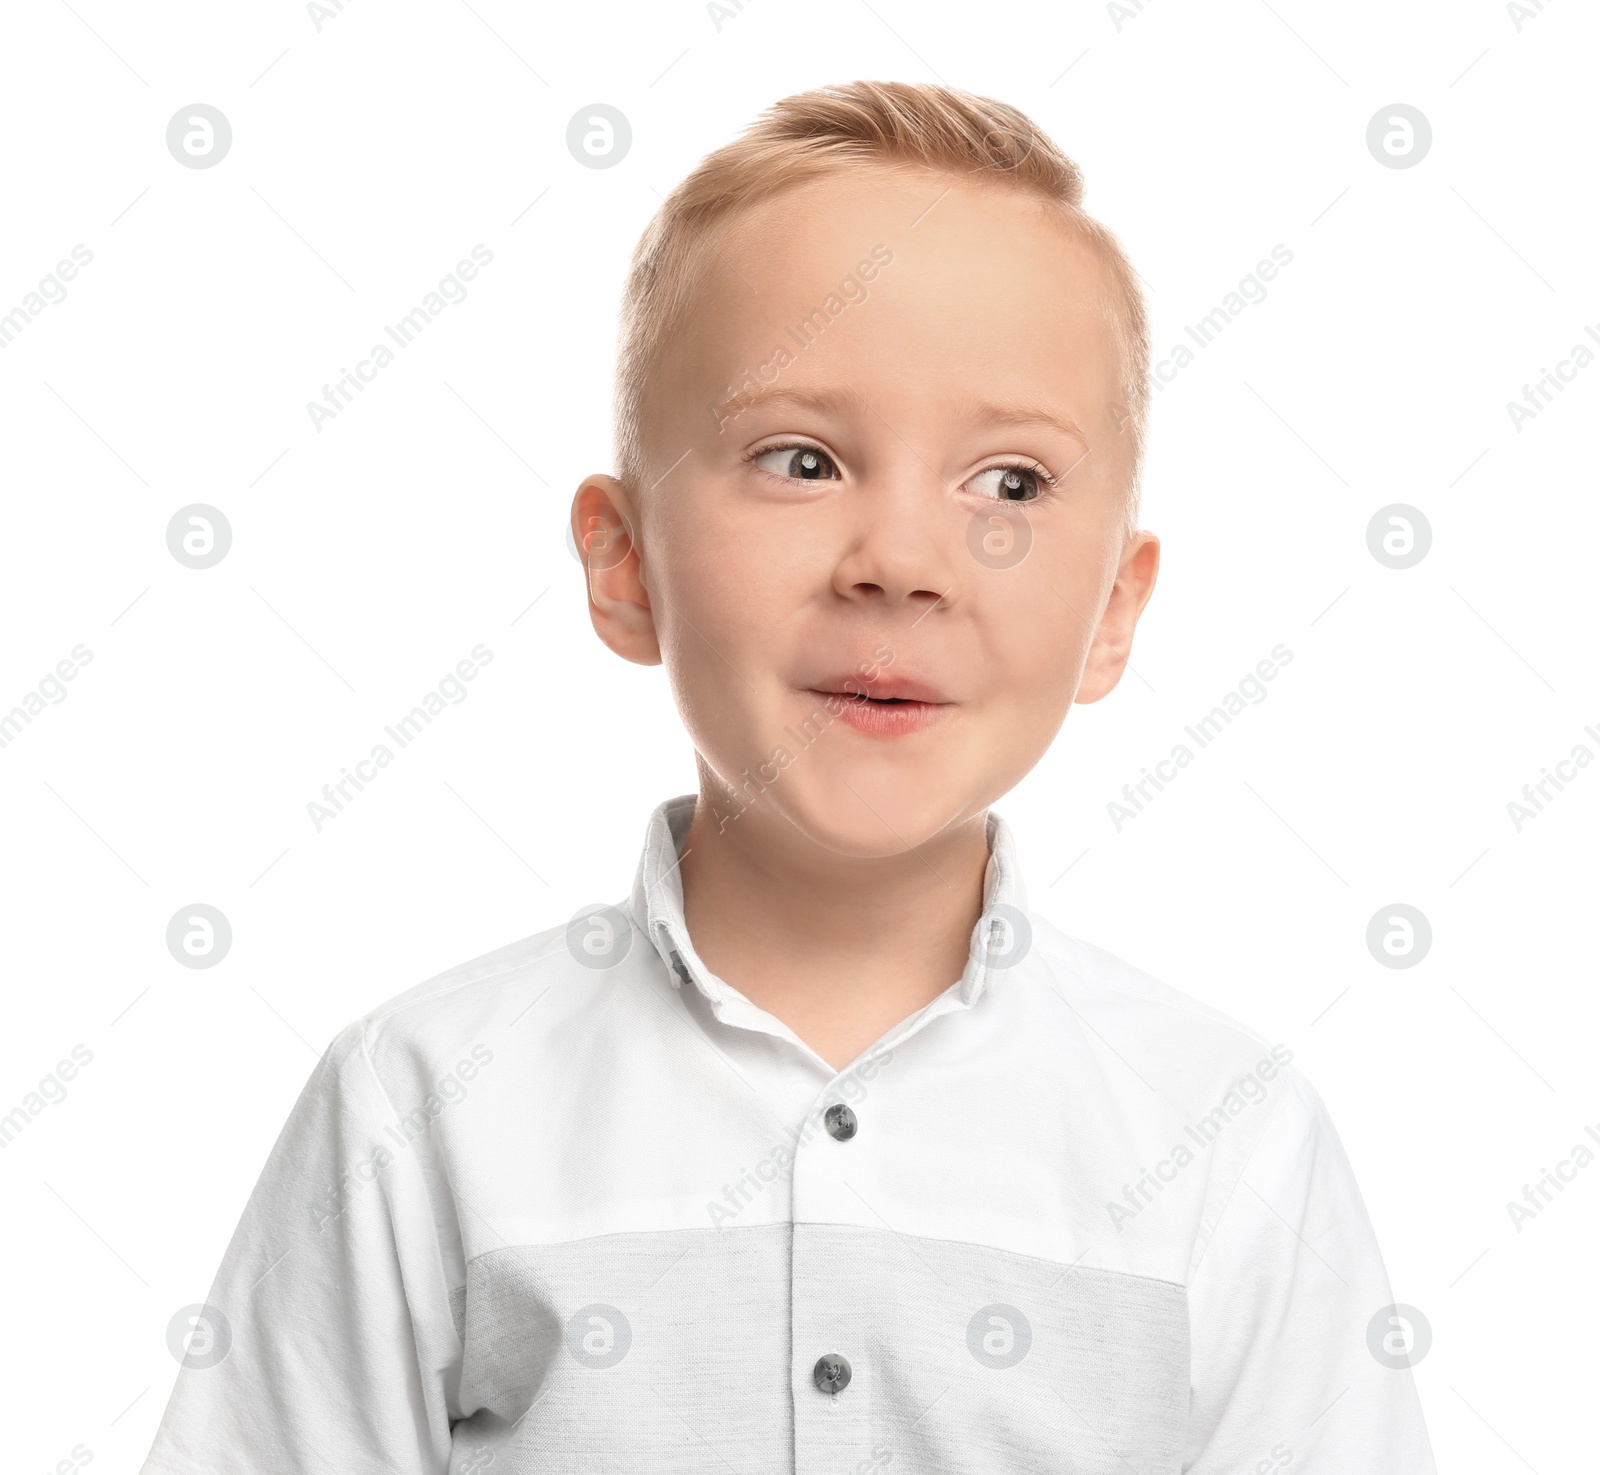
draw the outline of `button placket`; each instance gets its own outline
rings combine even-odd
[[[840,1273],[841,1236],[850,1233],[841,1226],[799,1222],[794,1227],[791,1302],[792,1323],[795,1475],[836,1475],[853,1470],[870,1455],[872,1418],[871,1377],[865,1307],[850,1273]],[[802,1152],[814,1156],[835,1144],[819,1142]]]
[[[857,1139],[863,1123],[853,1107],[835,1098],[840,1084],[836,1078],[826,1090],[796,1151],[792,1171],[793,1250],[790,1291],[796,1475],[833,1475],[854,1469],[870,1456],[872,1417],[870,1349],[874,1331],[867,1323],[868,1303],[854,1286],[851,1268],[840,1261],[844,1240],[852,1234],[850,1205],[859,1202],[846,1181],[870,1165],[871,1145]]]

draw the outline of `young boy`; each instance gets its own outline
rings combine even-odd
[[[424,982],[341,1033],[292,1111],[194,1329],[147,1472],[805,1472],[1009,1472],[1425,1475],[1434,1465],[1409,1367],[1412,1325],[1393,1299],[1356,1183],[1325,1109],[1290,1053],[1029,912],[1007,824],[989,809],[1039,760],[1072,706],[1115,687],[1157,572],[1158,543],[1135,525],[1149,345],[1137,280],[1112,236],[1081,212],[1078,170],[1015,109],[938,87],[858,82],[788,98],[679,185],[638,245],[625,303],[618,390],[619,475],[587,478],[572,507],[596,632],[624,659],[663,664],[697,753],[698,790],[654,811],[631,897]]]

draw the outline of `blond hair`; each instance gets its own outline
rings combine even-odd
[[[715,247],[712,233],[740,211],[798,184],[851,167],[924,168],[1013,186],[1057,209],[1102,258],[1112,282],[1111,325],[1120,349],[1122,403],[1112,408],[1120,426],[1132,435],[1133,469],[1125,513],[1125,531],[1136,525],[1149,396],[1149,328],[1138,277],[1113,234],[1082,210],[1083,180],[1079,167],[1019,110],[998,101],[932,84],[857,81],[791,95],[773,105],[741,136],[706,156],[665,200],[635,246],[621,309],[615,402],[615,452],[618,478],[636,495],[649,484],[641,424],[645,398],[652,377],[686,318],[700,270]]]

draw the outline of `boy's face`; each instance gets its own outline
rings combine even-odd
[[[636,500],[610,476],[587,478],[573,503],[573,535],[589,550],[591,615],[602,640],[631,661],[665,662],[676,699],[721,814],[745,811],[742,826],[788,823],[829,851],[865,856],[901,853],[983,810],[1022,779],[1048,747],[1072,703],[1097,700],[1116,684],[1157,569],[1158,545],[1149,533],[1123,539],[1122,516],[1133,465],[1105,267],[1070,227],[1018,191],[963,183],[943,175],[868,169],[815,180],[750,209],[719,234],[686,325],[654,379],[643,429],[652,467]]]

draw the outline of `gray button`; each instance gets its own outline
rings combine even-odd
[[[826,1128],[831,1136],[840,1141],[849,1141],[858,1131],[858,1120],[855,1113],[847,1104],[836,1103],[827,1109],[824,1118]]]
[[[829,1353],[819,1358],[813,1369],[813,1379],[818,1389],[826,1393],[835,1394],[843,1390],[852,1378],[850,1364],[842,1355]]]

